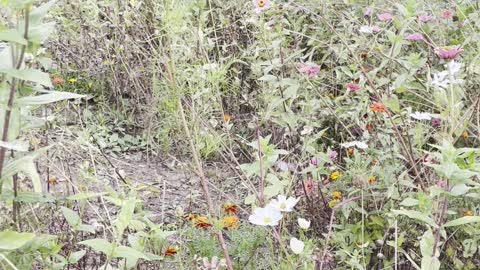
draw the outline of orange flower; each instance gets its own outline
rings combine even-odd
[[[379,103],[375,103],[371,105],[370,104],[370,109],[374,112],[386,112],[386,108],[384,104]]]
[[[212,226],[212,225],[207,217],[203,216],[199,216],[195,218],[194,219],[195,227],[200,228],[208,228]]]
[[[231,121],[231,116],[228,114],[224,114],[223,117],[224,121],[228,123],[229,122]]]
[[[171,246],[167,248],[164,253],[165,256],[169,256],[171,257],[175,256],[178,250],[177,248]]]
[[[236,205],[232,203],[225,203],[223,206],[223,211],[228,214],[236,214],[238,212],[238,208],[237,205]]]
[[[229,229],[229,230],[237,228],[239,225],[239,218],[236,216],[228,216],[223,218],[223,226],[225,229]]]
[[[464,216],[473,216],[473,212],[470,210],[468,210],[464,212]]]
[[[63,78],[59,77],[55,77],[52,79],[52,83],[55,85],[63,84],[65,82]]]
[[[347,149],[347,154],[349,157],[353,155],[354,153],[354,149],[355,148],[351,147]]]
[[[375,176],[371,176],[368,178],[368,182],[371,183],[375,183],[377,180]]]
[[[469,135],[467,131],[465,131],[462,133],[462,137],[465,139],[467,139]]]

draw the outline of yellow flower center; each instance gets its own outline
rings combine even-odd
[[[280,209],[285,209],[286,208],[286,204],[285,203],[281,203],[280,205]]]
[[[265,6],[265,1],[264,0],[260,0],[259,2],[258,0],[258,6],[262,8]]]
[[[271,221],[271,219],[267,217],[265,217],[263,221],[264,221],[265,224],[269,224]]]

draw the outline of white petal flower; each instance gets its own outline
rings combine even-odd
[[[431,120],[433,116],[432,114],[425,112],[418,112],[417,110],[417,112],[410,114],[410,118],[411,117],[417,120]]]
[[[447,68],[454,76],[460,71],[462,64],[458,62],[452,61],[450,61],[447,65],[446,64]]]
[[[373,33],[373,28],[369,26],[361,26],[359,30],[359,32],[369,34]]]
[[[305,230],[309,229],[311,222],[307,220],[302,218],[298,218],[297,220],[300,227],[301,228]]]
[[[290,247],[293,252],[294,253],[298,255],[299,254],[303,252],[305,245],[302,241],[297,239],[297,238],[294,237],[290,239]]]
[[[278,210],[279,211],[286,212],[290,212],[292,211],[294,207],[300,199],[301,198],[295,199],[294,197],[290,197],[287,199],[288,198],[284,195],[278,195],[277,199],[272,199],[268,206],[270,206]]]
[[[357,141],[351,141],[353,142],[342,143],[341,146],[346,148],[355,147],[360,149],[364,149],[368,148],[368,146],[365,142]]]
[[[255,209],[253,214],[249,216],[249,222],[256,225],[265,226],[276,226],[282,218],[282,216],[281,212],[277,209],[270,206],[268,206],[264,208],[257,208]]]

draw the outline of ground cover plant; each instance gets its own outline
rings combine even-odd
[[[0,0],[0,269],[237,269],[477,269],[480,262],[480,143],[480,78],[480,7],[478,1],[405,0],[401,1],[326,1],[108,0]]]

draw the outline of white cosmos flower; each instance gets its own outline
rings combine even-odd
[[[290,212],[292,211],[294,207],[300,199],[301,198],[295,199],[294,197],[290,197],[287,199],[288,198],[284,195],[278,195],[277,199],[272,199],[268,206],[270,206],[278,210],[279,211],[286,212]]]
[[[311,222],[307,220],[302,218],[298,218],[297,220],[300,227],[301,228],[305,230],[309,229]]]
[[[417,120],[431,120],[433,116],[432,114],[425,112],[418,112],[418,111],[414,113],[409,114],[411,115],[409,116]]]
[[[249,216],[249,222],[256,225],[265,226],[276,226],[282,218],[282,216],[281,212],[277,209],[273,207],[269,206],[268,206],[264,208],[257,208],[255,209],[253,214]]]
[[[450,61],[449,63],[444,66],[448,69],[440,72],[434,73],[433,74],[433,79],[431,83],[433,86],[437,86],[437,87],[447,89],[449,84],[460,84],[464,81],[461,79],[457,79],[456,77],[460,70],[462,65],[461,63],[453,61]],[[452,75],[450,78],[450,74]]]
[[[352,147],[356,147],[360,149],[364,149],[368,148],[368,146],[365,142],[357,141],[351,141],[353,142],[342,143],[341,146],[347,148]]]
[[[293,252],[294,253],[298,255],[299,254],[303,252],[305,245],[302,241],[297,239],[297,238],[294,237],[290,239],[290,247]]]

